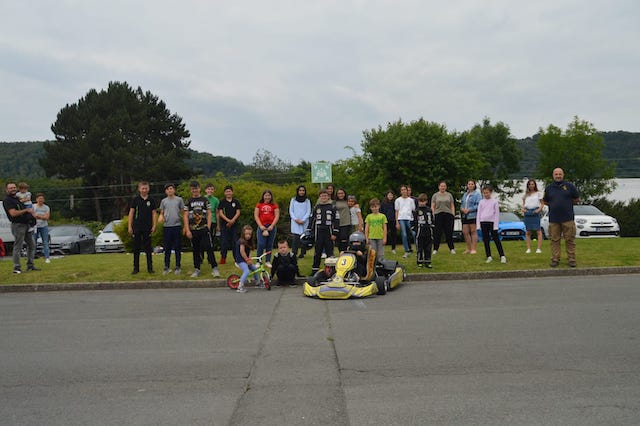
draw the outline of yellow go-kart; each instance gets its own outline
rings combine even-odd
[[[382,295],[401,284],[406,275],[404,268],[394,261],[385,261],[376,264],[375,250],[368,250],[366,261],[366,269],[362,267],[359,275],[357,271],[358,267],[356,254],[348,251],[341,253],[339,257],[329,257],[325,259],[324,269],[318,272],[306,282],[303,287],[304,295],[322,299],[338,299],[361,298],[376,295]]]

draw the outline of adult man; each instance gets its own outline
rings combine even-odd
[[[193,249],[193,259],[194,271],[190,277],[197,278],[200,274],[200,267],[202,262],[201,253],[206,251],[208,260],[212,267],[212,274],[215,278],[220,276],[215,258],[214,259],[212,240],[210,231],[211,227],[213,213],[209,202],[207,198],[202,196],[199,182],[193,180],[190,184],[191,197],[185,204],[183,216],[184,227],[186,236],[191,240]]]
[[[35,244],[31,227],[35,225],[36,221],[32,208],[26,208],[16,195],[17,193],[17,186],[15,182],[8,182],[6,185],[6,196],[3,201],[3,205],[8,218],[11,223],[11,231],[14,237],[13,256],[14,267],[13,272],[17,274],[21,274],[20,257],[20,253],[25,241],[27,245],[27,271],[35,271],[40,270],[34,266]]]
[[[549,237],[551,241],[551,267],[557,267],[559,264],[561,247],[560,246],[561,237],[564,236],[569,267],[576,267],[576,246],[575,242],[576,228],[574,220],[574,214],[573,205],[579,203],[579,193],[576,187],[572,184],[564,180],[564,171],[560,168],[553,169],[553,182],[545,188],[544,196],[543,200],[549,208]]]
[[[152,249],[151,244],[151,236],[155,231],[157,220],[157,214],[156,210],[158,206],[157,202],[149,196],[149,186],[148,182],[142,181],[138,185],[138,190],[139,194],[132,199],[130,206],[128,218],[128,232],[132,235],[133,241],[133,258],[134,264],[132,274],[137,274],[139,271],[139,264],[141,249],[145,249],[148,273],[153,273]]]

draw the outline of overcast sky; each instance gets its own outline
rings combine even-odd
[[[51,126],[60,108],[81,98],[91,89],[105,89],[110,81],[123,81],[159,96],[171,111],[181,116],[191,133],[192,149],[236,158],[248,165],[258,149],[266,149],[287,162],[334,160],[350,157],[349,145],[359,152],[363,131],[400,119],[407,122],[421,118],[447,125],[450,130],[465,131],[486,117],[507,124],[516,138],[526,137],[551,124],[564,128],[574,115],[593,123],[600,130],[640,131],[640,2],[636,0],[547,0],[375,1],[331,0],[137,1],[133,0],[21,1],[0,0],[0,141],[52,140]]]

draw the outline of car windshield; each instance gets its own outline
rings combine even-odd
[[[58,227],[51,227],[49,231],[49,235],[54,236],[73,236],[77,235],[76,227],[60,226],[56,226]]]
[[[114,232],[114,227],[120,223],[120,221],[112,221],[108,223],[103,230],[103,232]]]
[[[515,214],[510,212],[509,212],[500,212],[500,219],[499,217],[500,222],[518,222],[522,220]]]
[[[575,205],[574,208],[574,214],[577,215],[604,215],[604,213],[594,206],[592,205]]]

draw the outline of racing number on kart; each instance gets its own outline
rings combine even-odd
[[[343,258],[341,261],[341,266],[346,266],[347,260],[347,258]]]

